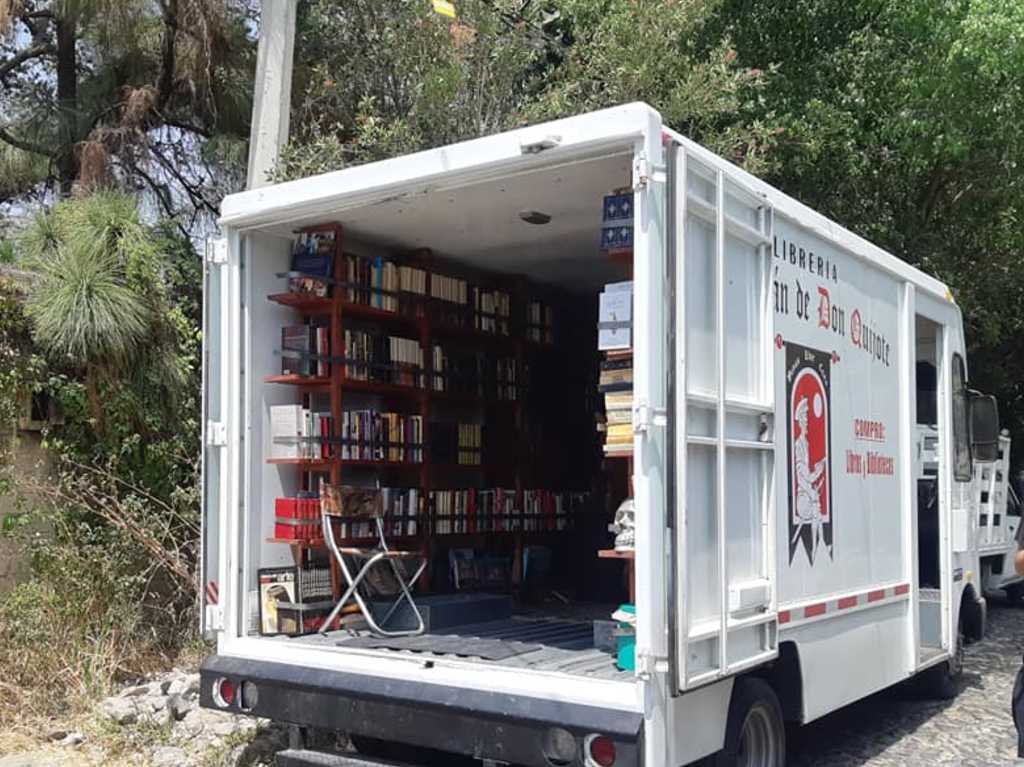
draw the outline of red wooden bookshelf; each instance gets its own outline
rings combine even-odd
[[[537,296],[521,277],[501,278],[445,263],[425,249],[394,261],[425,270],[424,295],[398,293],[348,284],[341,225],[332,223],[305,229],[301,232],[334,232],[334,286],[330,298],[300,293],[273,293],[267,299],[295,310],[304,317],[328,317],[332,358],[344,359],[344,330],[352,320],[360,330],[368,323],[379,325],[391,333],[419,341],[428,368],[421,371],[423,388],[347,378],[345,362],[332,361],[330,377],[265,376],[264,383],[294,386],[302,397],[329,392],[331,414],[337,438],[349,394],[374,395],[422,418],[423,462],[327,458],[297,459],[268,459],[267,463],[298,470],[301,489],[314,490],[319,477],[328,474],[331,484],[341,484],[349,471],[376,471],[402,478],[425,493],[438,489],[447,489],[480,476],[501,477],[500,487],[514,488],[519,496],[545,473],[538,469],[546,463],[542,449],[526,444],[526,361],[536,351],[556,348],[555,344],[528,339],[528,327],[542,327],[525,321],[528,299],[542,300],[552,307],[547,295]],[[433,375],[429,369],[435,342],[447,347],[490,351],[516,360],[517,399],[513,400],[432,389]],[[429,453],[431,420],[435,408],[458,413],[467,408],[478,410],[489,429],[493,417],[502,437],[484,445],[479,465],[433,462]],[[462,279],[485,290],[501,290],[509,296],[510,316],[498,318],[508,323],[508,335],[475,328],[475,309],[430,297],[433,274]],[[436,533],[433,519],[422,518],[417,536],[389,536],[389,540],[418,541],[426,555],[435,548],[434,539],[488,536],[512,539],[515,552],[513,582],[520,580],[523,540],[539,540],[565,530]],[[348,299],[375,293],[398,298],[399,311],[386,310]],[[307,550],[322,548],[325,542],[267,538],[268,542],[292,545],[297,561]],[[343,546],[371,545],[375,540],[348,538],[338,541]],[[340,579],[332,560],[335,591],[339,594]],[[421,586],[431,582],[429,575],[420,580]]]

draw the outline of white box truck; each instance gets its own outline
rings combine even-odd
[[[281,764],[383,764],[372,743],[405,745],[401,763],[422,765],[439,754],[491,764],[678,767],[710,756],[715,764],[784,765],[784,722],[805,723],[918,674],[939,693],[951,693],[965,639],[982,635],[986,610],[979,581],[972,484],[977,463],[995,461],[998,431],[994,400],[970,391],[961,315],[947,287],[665,126],[651,106],[632,104],[229,196],[222,205],[223,239],[208,247],[206,274],[203,590],[205,630],[216,633],[217,651],[202,664],[202,705],[295,724],[296,746],[278,757]],[[592,293],[623,276],[598,247],[603,194],[626,186],[633,189],[633,435],[632,490],[635,503],[635,670],[624,671],[590,645],[489,660],[467,654],[354,646],[339,633],[267,637],[258,632],[258,570],[290,563],[290,547],[273,538],[273,502],[294,480],[280,465],[268,464],[270,407],[291,401],[287,390],[263,382],[281,370],[275,341],[292,310],[265,298],[279,289],[296,229],[334,221],[353,243],[408,250],[427,246],[455,263]],[[329,756],[302,742],[303,727],[342,731],[365,746],[363,755]],[[932,464],[926,472],[918,425],[930,427]]]

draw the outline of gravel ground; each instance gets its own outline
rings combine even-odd
[[[926,765],[930,767],[974,767],[1022,764],[1015,760],[1016,737],[1009,709],[1010,696],[1024,645],[1024,609],[1008,607],[990,600],[988,633],[984,641],[967,646],[964,675],[959,696],[951,701],[931,701],[912,698],[897,691],[886,691],[841,710],[792,733],[789,746],[789,764],[793,767],[893,767],[897,765]]]

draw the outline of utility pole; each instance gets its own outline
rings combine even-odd
[[[297,0],[261,0],[260,28],[248,162],[247,189],[257,188],[268,184],[267,175],[276,165],[282,146],[288,141]]]

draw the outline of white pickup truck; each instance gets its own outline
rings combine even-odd
[[[805,723],[918,674],[939,694],[953,694],[963,636],[981,638],[986,613],[982,589],[998,574],[984,553],[1012,538],[995,491],[979,489],[984,480],[1005,481],[995,402],[970,390],[961,313],[946,286],[677,133],[648,105],[633,104],[229,196],[221,208],[223,239],[209,248],[206,270],[204,493],[204,625],[217,636],[217,650],[202,667],[202,705],[295,724],[296,746],[278,758],[285,765],[387,765],[371,744],[388,741],[407,765],[475,760],[484,764],[679,767],[707,757],[719,765],[784,765],[785,722]],[[274,501],[319,471],[356,471],[345,458],[269,463],[272,446],[270,407],[294,401],[295,391],[280,383],[279,329],[305,312],[346,319],[346,290],[323,297],[319,310],[270,301],[289,269],[294,231],[331,222],[354,252],[406,252],[427,246],[452,265],[554,285],[595,301],[602,284],[623,277],[598,244],[604,194],[624,187],[632,190],[633,394],[631,483],[635,505],[635,669],[623,670],[587,641],[497,659],[446,651],[429,631],[417,648],[391,649],[353,643],[344,631],[267,637],[259,631],[259,570],[290,564],[294,548],[274,537]],[[328,754],[301,740],[306,727],[341,731],[364,746],[364,754]],[[564,318],[593,331],[597,311]],[[333,379],[316,384],[333,397],[345,386]],[[537,612],[508,622],[529,630]],[[586,546],[583,536],[569,532],[564,546]],[[374,320],[388,326],[387,309],[375,309]],[[552,397],[567,382],[550,380]]]

